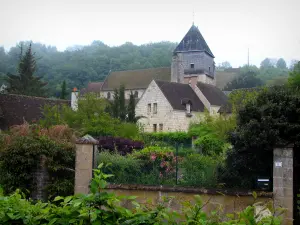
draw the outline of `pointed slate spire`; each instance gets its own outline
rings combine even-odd
[[[176,48],[175,47],[174,53],[178,52],[197,51],[204,51],[214,58],[214,56],[203,37],[198,28],[193,24],[187,33]]]

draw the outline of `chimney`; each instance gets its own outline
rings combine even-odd
[[[78,91],[76,87],[75,87],[72,92],[71,95],[71,106],[72,110],[77,111],[78,109]]]
[[[189,84],[192,88],[193,90],[197,84],[197,76],[185,76],[184,78],[184,82],[185,84]]]

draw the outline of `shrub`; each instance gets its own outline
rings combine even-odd
[[[215,187],[217,184],[217,177],[218,161],[215,159],[211,157],[198,154],[192,154],[182,159],[184,160],[180,163],[180,167],[182,172],[182,177],[180,180],[180,184],[185,185],[194,186],[211,187]]]
[[[191,137],[185,132],[157,132],[155,133],[144,133],[143,132],[142,137],[145,143],[149,146],[157,145],[162,146],[162,145],[165,146],[171,145],[169,146],[175,146],[176,144],[187,147],[191,147]]]
[[[131,153],[132,153],[133,150],[139,150],[144,148],[144,146],[143,142],[139,141],[135,141],[125,138],[115,137],[111,137],[107,136],[109,137],[98,137],[97,139],[99,142],[99,146],[100,150],[106,150],[113,151],[117,151],[119,154],[124,155]]]
[[[223,151],[226,146],[224,142],[212,135],[205,135],[196,139],[194,143],[195,147],[196,147],[200,148],[202,153],[205,155],[213,156],[216,155],[220,155]]]
[[[67,127],[63,126],[57,126],[47,129],[41,129],[37,126],[30,126],[27,124],[15,127],[10,130],[10,134],[5,136],[5,143],[0,148],[0,165],[1,183],[6,193],[10,193],[19,187],[23,191],[29,191],[32,197],[37,188],[37,179],[39,178],[36,173],[41,169],[41,163],[45,158],[45,163],[43,173],[49,175],[50,184],[45,183],[49,196],[60,195],[64,195],[65,196],[73,193],[74,172],[75,162],[75,146],[71,143],[72,135]]]
[[[113,183],[134,184],[140,183],[141,175],[142,177],[141,170],[141,165],[142,167],[141,161],[135,158],[130,155],[124,156],[122,156],[116,153],[112,153],[104,151],[99,153],[97,161],[98,161],[98,165],[102,163],[110,166],[108,166],[102,169],[106,173],[110,173],[115,175],[108,180]]]

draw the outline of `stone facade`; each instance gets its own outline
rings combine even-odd
[[[276,148],[273,152],[274,159],[273,172],[273,188],[275,207],[282,207],[287,209],[284,220],[284,224],[293,224],[293,206],[294,208],[293,199],[293,148]]]
[[[143,96],[139,101],[136,106],[136,116],[142,116],[146,117],[139,120],[145,132],[153,132],[156,126],[156,131],[187,131],[189,125],[192,121],[199,120],[204,113],[192,113],[192,117],[188,117],[185,111],[178,110],[174,110],[160,89],[153,80],[146,90]],[[157,109],[154,113],[154,104],[156,104]],[[149,105],[151,105],[151,113],[148,109]]]

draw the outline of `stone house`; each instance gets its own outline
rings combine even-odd
[[[238,74],[236,70],[230,70],[216,71],[214,59],[215,57],[203,37],[198,28],[193,24],[186,34],[175,49],[173,54],[171,67],[124,71],[116,71],[109,74],[101,86],[99,95],[109,100],[113,100],[113,91],[118,88],[122,83],[125,87],[125,97],[127,100],[132,92],[138,100],[136,107],[136,115],[145,117],[139,121],[143,126],[146,131],[168,131],[187,130],[190,122],[201,118],[205,109],[211,114],[217,114],[221,106],[227,102],[227,97],[220,89],[231,79]],[[221,84],[218,80],[222,80]],[[92,88],[87,87],[87,90]]]

